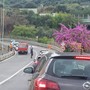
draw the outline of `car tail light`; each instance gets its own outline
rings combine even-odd
[[[76,56],[75,59],[80,60],[90,60],[90,56]]]
[[[58,84],[55,82],[53,82],[49,80],[38,78],[39,79],[35,79],[34,84],[34,90],[60,90]]]

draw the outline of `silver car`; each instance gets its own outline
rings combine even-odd
[[[34,68],[30,67],[24,69],[25,74],[26,73],[28,73],[32,74],[32,76],[30,86],[30,90],[90,90],[90,56],[59,56],[61,55],[52,57],[45,62],[42,61],[38,67],[34,70]]]

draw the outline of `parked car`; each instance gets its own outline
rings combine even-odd
[[[40,50],[40,54],[39,52],[40,55],[45,54],[46,54],[50,51],[46,49]]]
[[[28,52],[28,43],[24,42],[20,42],[18,46],[18,54],[23,53],[27,54]]]
[[[32,74],[31,82],[30,85],[30,89],[28,90],[90,90],[90,56],[67,56],[55,55],[57,56],[53,56],[47,59],[49,60],[46,60],[46,63],[44,59],[40,62],[39,66],[37,66],[37,68],[28,67],[24,69],[24,72],[27,73]]]
[[[52,52],[49,52],[44,54],[40,54],[36,57],[38,58],[35,58],[32,64],[32,65],[34,68],[35,69],[38,65],[39,67],[40,62],[44,62],[43,63],[47,61],[50,56],[51,56]]]
[[[11,43],[13,46],[15,46],[13,45],[18,46],[19,42],[18,42],[13,39],[12,41],[11,39]]]
[[[18,45],[14,45],[13,47],[17,52],[18,50]]]
[[[12,44],[13,48],[17,51],[18,50],[18,46],[19,42],[18,42],[13,39],[11,39],[11,43],[9,44]]]

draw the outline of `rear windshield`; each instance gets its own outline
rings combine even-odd
[[[19,44],[19,46],[17,47],[22,48],[27,48],[29,46],[26,44]]]
[[[67,59],[56,59],[55,61],[54,59],[49,67],[49,72],[47,72],[51,75],[53,75],[57,77],[66,76],[85,76],[90,77],[90,61],[85,60],[81,61],[83,60],[75,60],[69,59],[71,60]]]

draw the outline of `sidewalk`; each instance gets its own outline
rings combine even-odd
[[[0,49],[0,55],[8,53],[8,51],[3,51],[3,54],[1,50]]]

